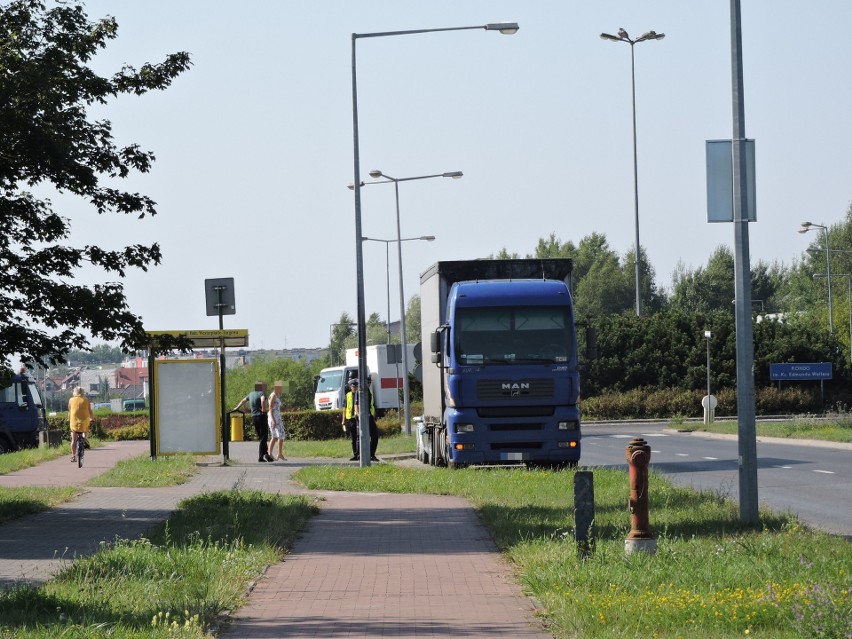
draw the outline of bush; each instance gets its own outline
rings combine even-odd
[[[581,400],[581,408],[584,419],[600,420],[670,418],[677,416],[698,418],[703,416],[703,408],[700,402],[706,391],[672,389],[657,390],[636,389],[620,393],[607,393]],[[809,412],[822,412],[822,402],[818,391],[794,387],[779,390],[777,387],[763,387],[755,390],[755,410],[757,415],[798,414]],[[736,389],[724,388],[713,394],[717,399],[716,417],[735,416],[737,412]]]

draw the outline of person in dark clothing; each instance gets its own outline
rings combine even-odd
[[[351,443],[353,455],[349,461],[359,461],[359,441],[358,424],[355,411],[355,405],[357,401],[358,383],[357,378],[351,378],[348,383],[349,389],[346,394],[345,403],[342,419],[342,424],[344,431],[348,433],[351,439]]]
[[[379,436],[379,432],[375,418],[375,410],[374,399],[370,388],[371,376],[367,375],[367,391],[369,407],[368,422],[370,437],[370,457],[371,461],[380,461],[376,455]],[[359,428],[361,423],[361,416],[359,404],[359,393],[356,392],[354,398],[356,411],[359,421]]]
[[[248,403],[251,411],[251,417],[259,440],[259,462],[272,462],[275,460],[269,455],[268,448],[268,427],[267,416],[268,406],[266,398],[266,383],[259,381],[255,383],[254,390],[241,400],[233,410],[235,411],[240,410],[243,405]]]

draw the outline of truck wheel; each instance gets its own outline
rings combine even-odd
[[[7,439],[4,435],[0,434],[0,454],[4,454],[6,453],[13,452],[14,448],[10,444]]]

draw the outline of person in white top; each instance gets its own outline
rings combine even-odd
[[[286,460],[283,451],[283,442],[286,437],[281,416],[281,398],[283,386],[282,381],[275,381],[274,390],[270,396],[268,402],[269,409],[268,414],[268,421],[270,437],[268,452],[269,456],[277,460]],[[278,448],[278,456],[274,454],[276,443]]]

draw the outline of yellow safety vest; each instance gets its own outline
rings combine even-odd
[[[354,403],[354,397],[352,392],[348,391],[346,394],[345,403],[345,408],[344,415],[345,419],[350,420],[355,418]]]

